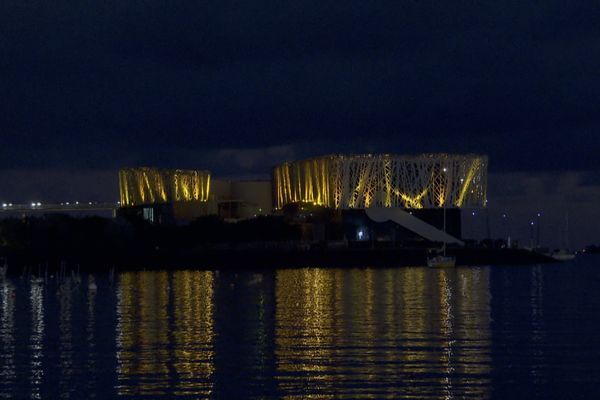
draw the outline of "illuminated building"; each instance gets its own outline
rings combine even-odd
[[[321,207],[340,211],[346,227],[345,237],[358,241],[408,241],[425,239],[431,242],[443,242],[461,244],[461,222],[460,209],[466,207],[486,207],[487,157],[478,155],[432,154],[412,155],[362,154],[358,155],[331,155],[284,163],[274,168],[272,172],[274,203],[275,210],[295,210],[296,205],[300,204],[300,210]]]
[[[186,170],[172,170],[143,167],[145,168],[128,168],[119,170],[119,181],[122,206],[133,206],[155,204],[183,201],[190,201],[207,202],[210,186],[210,173],[206,171]]]
[[[206,171],[171,169],[163,169],[143,167],[139,168],[127,168],[119,170],[120,203],[121,207],[120,215],[138,215],[152,222],[167,222],[172,220],[193,219],[206,214],[210,188],[210,173]]]
[[[272,212],[271,185],[269,181],[235,181],[213,180],[209,171],[196,170],[164,169],[142,167],[121,169],[119,175],[121,215],[137,215],[152,222],[166,222],[186,220],[192,220],[201,216],[217,214],[230,219],[245,219]]]
[[[414,234],[431,242],[461,243],[460,208],[486,207],[487,173],[488,158],[482,155],[438,154],[404,155],[380,154],[330,155],[303,160],[286,162],[273,168],[271,181],[240,181],[212,180],[210,172],[190,170],[166,170],[154,168],[127,168],[119,172],[122,213],[132,213],[154,222],[190,220],[206,215],[218,215],[226,219],[236,220],[250,218],[296,207],[299,213],[308,212],[312,218],[315,207],[344,212],[345,222],[353,220],[354,233],[346,233],[345,237],[356,237],[357,241],[378,240],[377,234],[366,229],[364,219],[377,223],[391,221]],[[446,232],[442,232],[442,209],[448,209]],[[321,241],[323,235],[313,235],[312,240]],[[392,240],[396,241],[398,236],[394,232]],[[320,231],[317,226],[312,232]]]
[[[373,207],[398,207],[412,209],[451,207],[484,207],[486,201],[487,157],[478,155],[427,154],[413,156],[383,154],[377,155],[365,154],[363,155],[332,155],[297,161],[283,163],[273,169],[273,181],[275,197],[275,208],[280,209],[289,203],[310,203],[336,209],[359,209]]]

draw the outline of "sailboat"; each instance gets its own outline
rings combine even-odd
[[[456,263],[455,257],[451,256],[447,256],[445,250],[445,245],[444,243],[443,251],[443,255],[437,255],[433,257],[427,259],[427,266],[430,267],[442,268],[451,267],[455,267]]]
[[[552,258],[558,261],[567,261],[575,259],[576,255],[568,249],[569,245],[568,233],[569,225],[569,221],[568,214],[567,212],[565,223],[565,239],[564,237],[565,248],[558,249],[554,251],[551,255]]]
[[[427,266],[430,267],[446,268],[447,267],[455,267],[456,261],[455,256],[446,256],[446,237],[444,237],[442,249],[442,254],[439,254],[432,257],[427,257]],[[443,231],[446,235],[446,202],[444,198],[443,209]],[[444,168],[444,172],[446,172],[446,168]]]

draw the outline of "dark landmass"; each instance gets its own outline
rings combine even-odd
[[[588,245],[590,246],[586,246],[583,250],[583,253],[590,254],[600,254],[600,245]]]
[[[302,226],[280,217],[261,217],[229,224],[218,217],[205,217],[183,226],[154,225],[142,220],[110,219],[97,217],[77,218],[61,215],[50,215],[44,217],[0,220],[0,257],[7,257],[10,273],[39,274],[63,268],[98,271],[112,269],[165,269],[172,268],[209,269],[223,268],[252,269],[312,266],[325,267],[385,267],[425,265],[428,248],[440,246],[427,243],[351,242],[340,240],[328,240],[317,243],[303,240]],[[448,254],[456,256],[458,265],[527,264],[552,262],[547,256],[520,249],[495,248],[492,240],[464,247],[448,247]],[[334,224],[326,227],[330,237],[340,235],[342,230]]]

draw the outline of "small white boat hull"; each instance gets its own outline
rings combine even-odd
[[[450,268],[455,267],[456,263],[456,259],[454,257],[444,256],[436,256],[438,257],[429,258],[427,261],[427,265],[428,267],[437,268]]]
[[[569,261],[575,259],[575,254],[561,253],[557,254],[552,254],[552,258],[558,261]]]

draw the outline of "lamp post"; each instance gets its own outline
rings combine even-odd
[[[473,210],[472,212],[471,210],[471,214],[473,218],[471,224],[470,222],[471,228],[471,235],[473,240],[477,240],[475,238],[477,229],[476,228],[475,218],[476,216],[476,211]]]
[[[532,251],[534,247],[533,237],[533,233],[534,225],[535,225],[534,221],[531,221],[530,224],[530,247]]]
[[[540,247],[540,220],[541,214],[539,211],[537,214],[536,234],[536,247]]]
[[[503,213],[502,215],[503,227],[504,233],[505,231],[506,243],[507,247],[510,248],[511,246],[511,242],[510,233],[508,225],[508,217],[507,213]]]

